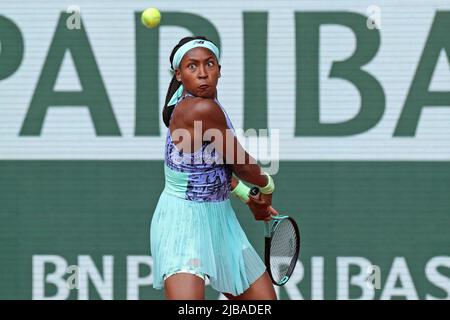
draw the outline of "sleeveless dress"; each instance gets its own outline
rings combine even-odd
[[[164,276],[182,270],[188,270],[195,274],[207,275],[213,288],[218,291],[236,296],[241,294],[266,271],[265,265],[248,240],[237,219],[229,199],[232,173],[229,167],[214,150],[209,142],[203,142],[202,147],[192,153],[184,153],[178,150],[171,138],[170,129],[167,129],[164,166],[165,180],[165,187],[160,196],[152,218],[150,231],[151,251],[153,259],[153,288],[162,289],[164,285]],[[229,129],[234,130],[229,117],[220,103],[216,101],[224,113]],[[180,99],[177,104],[188,95]]]

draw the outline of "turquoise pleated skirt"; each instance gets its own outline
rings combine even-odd
[[[249,242],[237,219],[229,199],[222,201],[198,202],[180,198],[163,191],[160,197],[152,219],[150,233],[153,262],[153,288],[162,289],[164,285],[164,275],[181,270],[188,270],[208,276],[212,287],[216,290],[223,293],[229,293],[236,296],[241,294],[266,271],[266,266]]]

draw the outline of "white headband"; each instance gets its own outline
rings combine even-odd
[[[180,63],[185,54],[190,50],[197,47],[203,47],[210,50],[216,57],[216,58],[218,62],[220,58],[220,54],[219,50],[216,45],[215,45],[211,42],[207,40],[198,39],[194,39],[186,43],[179,48],[176,52],[173,59],[172,65],[172,69],[174,70],[178,69]]]

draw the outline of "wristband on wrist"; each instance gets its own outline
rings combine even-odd
[[[264,173],[267,177],[268,178],[268,182],[266,186],[260,188],[260,192],[263,194],[272,194],[275,188],[274,182],[271,176],[265,172]]]
[[[248,196],[250,189],[250,188],[241,181],[239,180],[238,184],[236,186],[232,191],[231,189],[231,194],[232,194],[238,197],[242,202],[247,203],[249,200],[249,196]]]

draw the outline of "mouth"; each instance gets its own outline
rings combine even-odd
[[[207,90],[210,86],[206,84],[204,84],[198,87],[198,88],[202,90]]]

